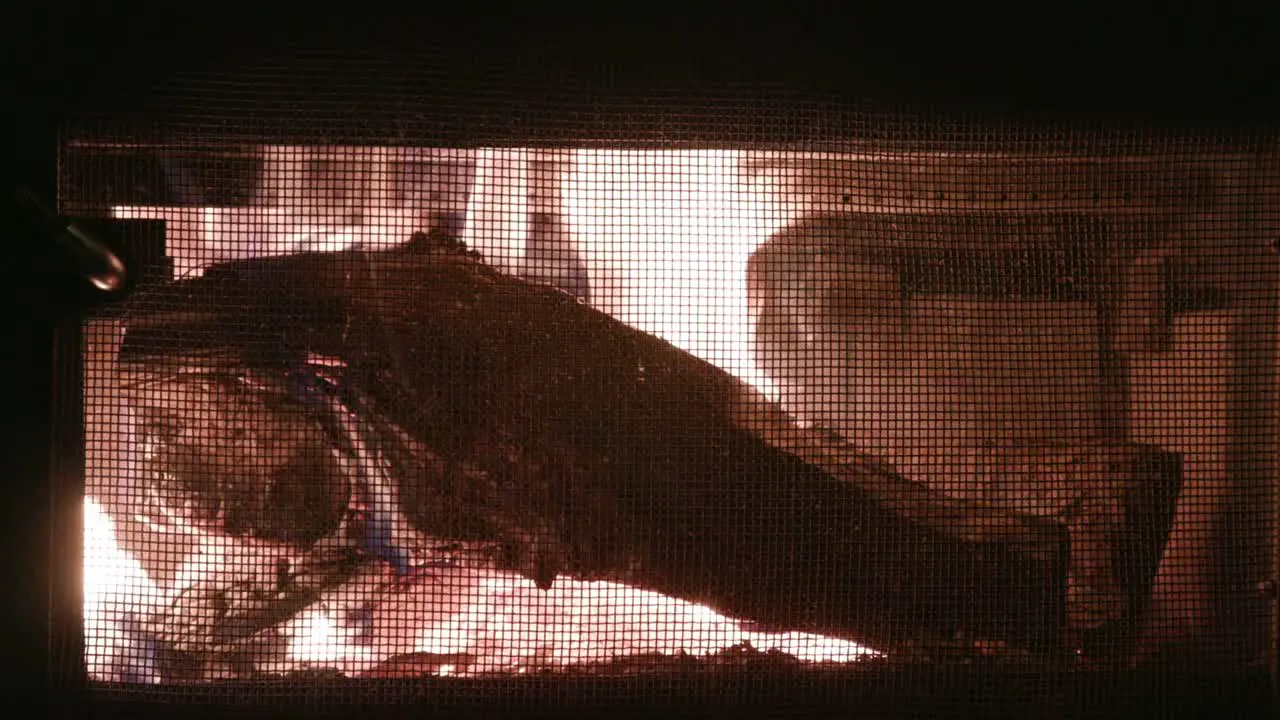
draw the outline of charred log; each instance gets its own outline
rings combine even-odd
[[[480,536],[504,548],[501,560],[546,587],[559,575],[610,578],[708,605],[722,612],[774,625],[844,636],[883,649],[962,636],[1048,651],[1059,647],[1065,611],[1066,545],[1064,526],[1054,521],[946,499],[830,437],[795,426],[781,410],[722,371],[554,290],[500,274],[462,251],[418,245],[391,251],[315,254],[225,264],[149,298],[130,326],[121,359],[136,366],[177,361],[199,349],[225,351],[256,372],[279,374],[307,353],[340,358],[370,422],[384,423],[398,440],[396,471],[406,514],[434,537]]]

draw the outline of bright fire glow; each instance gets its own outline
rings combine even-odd
[[[747,311],[746,264],[752,250],[803,210],[787,199],[787,179],[746,173],[749,155],[739,151],[641,151],[584,149],[555,155],[564,159],[557,202],[591,280],[593,304],[624,322],[662,338],[750,384],[775,400],[778,389],[755,365],[750,348],[752,328]],[[167,246],[178,277],[198,277],[209,265],[230,260],[309,251],[336,251],[351,247],[384,248],[406,241],[405,230],[418,220],[410,209],[379,206],[367,208],[361,226],[327,227],[287,206],[200,208],[121,206],[112,208],[112,216],[121,219],[161,218],[167,222]],[[498,268],[518,271],[529,225],[530,160],[537,152],[526,149],[477,150],[477,168],[461,238]],[[296,178],[263,178],[264,188],[296,187]]]
[[[157,682],[159,678],[151,664],[150,650],[137,634],[137,620],[154,610],[163,593],[149,577],[140,564],[120,547],[116,539],[115,524],[95,501],[86,498],[84,505],[83,566],[83,616],[88,672],[93,679],[109,681]]]
[[[385,607],[375,608],[365,626],[357,630],[320,602],[302,611],[281,628],[288,645],[287,656],[263,667],[282,672],[302,666],[332,668],[356,676],[390,657],[414,652],[466,658],[433,669],[439,674],[516,673],[651,654],[704,656],[744,643],[759,651],[777,650],[804,661],[846,663],[875,655],[873,651],[848,641],[799,632],[765,633],[744,630],[739,623],[702,606],[620,584],[559,579],[546,593],[524,578],[499,571],[442,570],[434,580],[419,584]],[[85,500],[85,636],[90,676],[98,681],[159,682],[152,648],[139,632],[137,622],[174,591],[159,587],[118,544],[113,521],[93,499]]]
[[[158,219],[166,221],[166,252],[174,266],[174,275],[178,278],[200,277],[206,268],[217,263],[253,258],[308,252],[335,252],[358,246],[369,249],[385,249],[407,241],[404,231],[411,220],[403,213],[389,212],[369,217],[366,223],[356,226],[336,226],[324,224],[314,219],[299,217],[286,209],[266,207],[219,208],[215,207],[190,208],[131,206],[116,206],[110,210],[114,219]]]
[[[750,254],[780,225],[779,199],[769,188],[747,185],[742,176],[743,153],[723,151],[631,151],[578,150],[562,184],[565,214],[588,268],[597,304],[621,321],[655,335],[749,383],[774,399],[777,390],[752,359],[747,303],[746,270]]]
[[[517,672],[595,662],[646,654],[706,656],[745,642],[758,651],[778,650],[804,661],[848,663],[875,653],[852,642],[800,632],[764,633],[743,630],[739,623],[705,607],[615,583],[558,579],[552,589],[543,593],[528,579],[503,573],[485,572],[442,577],[432,593],[461,591],[469,600],[455,613],[418,627],[412,641],[396,651],[470,656],[466,673]],[[291,661],[327,664],[355,674],[366,669],[380,658],[321,608],[311,608],[289,624]]]

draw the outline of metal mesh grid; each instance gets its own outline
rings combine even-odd
[[[580,87],[527,106],[475,86],[421,100],[394,78],[277,76],[258,66],[242,80],[177,85],[158,95],[164,119],[88,119],[67,132],[62,163],[63,212],[131,221],[161,220],[172,277],[85,326],[86,558],[85,654],[91,680],[116,684],[210,683],[250,679],[571,673],[693,672],[704,665],[893,668],[895,663],[980,664],[994,674],[1029,668],[1252,667],[1265,662],[1272,640],[1276,519],[1276,234],[1280,173],[1272,143],[1202,132],[1180,136],[887,113],[760,90],[606,103]]]

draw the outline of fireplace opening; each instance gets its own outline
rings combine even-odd
[[[1052,153],[861,145],[853,151],[559,147],[124,143],[71,136],[62,150],[63,212],[112,225],[151,267],[132,297],[85,320],[81,330],[84,443],[83,618],[85,674],[101,687],[301,678],[480,677],[538,674],[630,674],[718,666],[862,671],[908,666],[978,666],[1000,672],[1200,666],[1258,668],[1274,650],[1277,263],[1271,247],[1280,182],[1274,155],[1226,148],[1166,156],[1120,150]]]

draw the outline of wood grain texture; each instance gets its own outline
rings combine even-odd
[[[391,251],[304,255],[226,264],[154,296],[130,328],[124,351],[131,362],[150,362],[212,346],[237,349],[244,362],[264,368],[308,351],[341,358],[374,407],[422,448],[465,472],[404,472],[403,483],[436,483],[435,491],[418,493],[417,517],[478,517],[477,526],[511,548],[510,564],[542,584],[561,574],[621,580],[771,625],[842,635],[882,649],[963,636],[1049,652],[1060,647],[1065,612],[1066,534],[1060,522],[950,499],[910,481],[831,436],[796,426],[776,407],[722,371],[652,336],[641,333],[558,292],[505,276],[458,250],[409,247]]]

